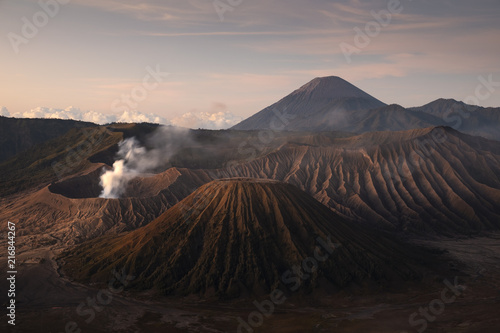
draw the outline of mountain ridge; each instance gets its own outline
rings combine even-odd
[[[437,126],[450,126],[465,133],[479,136],[500,141],[500,108],[485,108],[478,106],[470,105],[451,99],[439,99],[419,107],[405,108],[396,104],[387,105],[339,77],[331,76],[330,77],[316,78],[281,99],[277,102],[244,120],[230,129],[239,130],[308,131],[312,132],[329,131],[339,131],[357,133],[363,133],[375,131],[396,131]]]
[[[79,233],[81,225],[95,226],[81,234],[79,240],[90,239],[103,233],[128,230],[147,224],[170,207],[210,181],[221,178],[247,177],[279,180],[296,186],[349,221],[409,234],[446,235],[480,233],[500,229],[500,143],[490,140],[461,133],[449,127],[434,127],[400,132],[377,132],[348,137],[331,137],[321,134],[297,134],[263,154],[250,160],[236,161],[229,166],[216,168],[197,168],[198,162],[183,162],[155,175],[144,175],[130,181],[122,199],[108,200],[99,198],[99,168],[104,167],[103,161],[96,160],[86,174],[74,176],[51,185],[39,193],[26,194],[22,201],[12,196],[1,200],[5,207],[0,216],[3,220],[22,221],[30,225],[37,225],[66,242]],[[228,133],[213,132],[225,138],[219,143],[224,145]],[[73,211],[80,211],[78,221],[73,221]],[[27,227],[24,233],[39,237]],[[238,156],[238,145],[236,141],[233,156]],[[120,222],[113,218],[113,213],[121,216]],[[64,206],[55,210],[55,202]],[[99,202],[98,214],[93,211]],[[213,146],[213,152],[220,150]]]
[[[77,128],[84,128],[93,127],[98,125],[88,122],[74,120],[54,119],[13,118],[0,116],[0,164],[19,153],[24,152],[36,145],[40,144],[63,135],[72,129]]]
[[[500,107],[483,107],[474,105],[470,105],[463,102],[452,99],[447,99],[441,98],[419,107],[414,107],[407,109],[413,112],[428,114],[439,118],[446,124],[454,128],[467,134],[481,136],[490,139],[500,141]]]

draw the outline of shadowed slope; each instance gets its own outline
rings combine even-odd
[[[488,107],[487,108],[473,105],[469,105],[462,102],[451,99],[439,99],[420,107],[409,108],[417,114],[428,114],[439,118],[446,122],[446,124],[462,132],[500,141],[500,108]]]
[[[362,133],[378,131],[399,131],[424,128],[436,126],[440,126],[448,124],[443,120],[433,115],[424,113],[412,112],[396,104],[389,105],[379,108],[366,111],[355,112],[350,122],[346,126],[346,130],[353,132]]]
[[[75,128],[84,128],[98,126],[92,123],[71,120],[51,119],[25,119],[9,118],[0,116],[0,163],[21,152],[25,151],[36,145],[43,143],[49,140],[60,136]]]
[[[90,160],[92,155],[111,150],[123,138],[121,133],[113,133],[104,126],[80,129],[76,128],[69,130],[66,134],[29,149],[0,164],[0,181],[2,185],[0,189],[0,198],[27,190],[38,189],[62,178],[76,175],[83,172],[92,167]]]
[[[418,257],[422,253],[407,245],[403,246],[382,235],[369,235],[363,231],[356,230],[327,208],[308,195],[291,185],[267,180],[229,179],[216,181],[206,184],[145,227],[121,236],[105,237],[82,244],[64,255],[64,269],[71,276],[81,281],[106,283],[113,269],[119,267],[136,276],[132,289],[154,289],[167,294],[185,295],[194,293],[207,296],[232,297],[251,294],[265,294],[277,287],[290,288],[296,285],[297,277],[286,272],[306,258],[316,254],[324,260],[302,287],[302,291],[328,287],[334,290],[353,284],[360,286],[376,285],[419,277],[421,268],[412,257]],[[328,237],[338,246],[328,245]]]

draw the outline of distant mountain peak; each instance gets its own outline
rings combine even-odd
[[[354,86],[347,81],[337,76],[327,76],[325,77],[317,77],[302,86],[299,90],[308,89],[314,89],[319,86],[329,86],[333,88],[335,88],[335,86],[346,86],[346,85],[354,87]]]
[[[373,99],[373,97],[363,91],[347,81],[337,76],[329,76],[325,77],[317,77],[296,90],[294,93],[301,93],[314,94],[314,98],[325,98],[329,99],[340,98],[366,98]]]
[[[312,80],[279,101],[257,113],[251,117],[232,127],[232,129],[245,130],[267,129],[271,124],[275,123],[276,112],[286,112],[292,120],[284,126],[288,130],[305,130],[309,131],[342,130],[345,125],[345,115],[340,113],[358,111],[365,111],[382,107],[387,105],[343,79],[336,76],[329,76],[327,77],[318,77]]]
[[[438,99],[433,101],[423,106],[441,105],[445,104],[448,105],[461,105],[459,106],[465,105],[465,103],[461,101],[458,101],[454,99],[450,98],[448,99],[444,98],[440,98]]]

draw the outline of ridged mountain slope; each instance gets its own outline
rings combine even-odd
[[[202,296],[231,297],[266,294],[277,288],[285,289],[294,280],[285,273],[308,257],[314,257],[315,251],[319,257],[323,258],[309,279],[304,279],[302,293],[327,287],[335,291],[352,284],[364,287],[386,285],[392,282],[420,278],[423,271],[420,263],[425,254],[409,245],[403,245],[387,236],[359,230],[308,195],[292,185],[266,180],[240,179],[223,179],[206,184],[145,227],[123,235],[100,238],[83,244],[63,254],[64,271],[81,282],[107,283],[114,267],[120,267],[136,277],[129,287],[138,290],[153,290],[170,295],[182,295],[197,294]],[[327,245],[329,236],[335,246]],[[186,221],[186,212],[191,214]]]

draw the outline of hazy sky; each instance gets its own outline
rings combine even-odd
[[[0,0],[0,106],[5,106],[12,114],[42,107],[61,109],[69,107],[109,114],[122,110],[124,104],[118,99],[134,90],[140,98],[132,100],[133,109],[171,119],[189,112],[227,112],[245,118],[271,104],[317,76],[337,75],[347,80],[386,103],[397,103],[406,107],[422,105],[441,97],[462,100],[475,93],[481,75],[500,83],[500,2],[496,0],[403,0],[389,22],[378,31],[371,12],[387,10],[391,0],[347,0],[343,1],[321,0],[219,0],[228,10],[219,16],[212,0],[73,0],[61,5],[54,17],[44,14],[38,0]],[[147,68],[169,72],[158,85],[150,78],[146,97],[142,98],[143,80],[148,73]],[[482,106],[500,106],[500,86],[490,96],[479,101]],[[364,31],[367,24],[372,28],[368,43],[355,43],[356,27]],[[349,63],[341,50],[341,42],[358,48]],[[40,25],[36,33],[26,27],[26,22]]]

